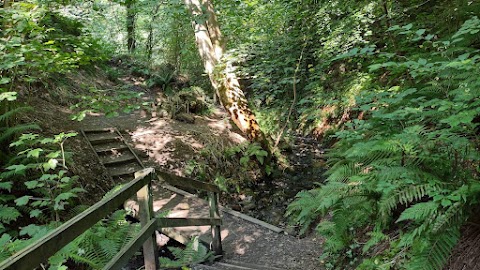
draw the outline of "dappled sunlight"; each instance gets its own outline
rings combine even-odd
[[[188,161],[193,159],[207,145],[212,142],[222,142],[238,144],[245,142],[246,140],[242,135],[231,131],[232,125],[229,120],[225,117],[225,113],[217,110],[210,117],[204,116],[195,116],[195,124],[186,123],[165,118],[151,118],[143,121],[129,132],[135,148],[142,152],[153,162],[163,169],[180,175],[184,175],[184,169]]]

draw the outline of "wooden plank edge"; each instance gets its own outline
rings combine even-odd
[[[113,127],[109,127],[105,128],[93,128],[81,129],[88,133],[105,132],[110,132],[114,131],[115,128]]]
[[[116,127],[115,129],[116,133],[121,137],[121,140],[127,147],[134,156],[137,161],[137,162],[142,168],[146,168],[145,167],[141,160],[135,152],[133,148],[128,144],[124,137],[121,133]]]
[[[120,269],[127,264],[130,259],[142,246],[145,241],[154,234],[156,229],[157,223],[155,219],[151,219],[141,230],[137,236],[133,239],[119,251],[115,257],[111,259],[109,263],[102,270],[107,270],[114,269],[112,270]]]
[[[253,268],[242,266],[235,265],[221,262],[217,262],[213,265],[216,265],[226,267],[237,269],[244,270],[260,270],[264,268]]]
[[[283,229],[273,225],[266,222],[247,215],[231,209],[221,206],[219,206],[221,211],[228,214],[232,215],[250,222],[261,226],[275,232],[280,233],[284,231]]]
[[[254,263],[247,263],[229,259],[221,262],[219,263],[222,263],[229,266],[235,266],[250,267],[250,269],[272,270],[284,270],[283,268],[279,268],[270,266],[253,264]]]
[[[200,226],[217,226],[222,225],[222,219],[218,218],[157,218],[157,224],[159,228],[170,228],[179,227]]]
[[[161,185],[163,186],[162,187],[168,190],[181,195],[185,196],[186,198],[190,198],[194,197],[197,198],[199,197],[195,195],[183,190],[166,183],[165,183]]]
[[[284,232],[284,229],[278,227],[268,223],[255,218],[239,212],[219,205],[220,210],[225,213],[241,218],[248,221],[266,228],[275,232],[280,233]],[[168,184],[163,184],[162,186],[168,190],[177,193],[186,197],[195,197],[199,197],[195,195],[188,192],[172,186]],[[204,199],[198,198],[202,201]]]
[[[135,157],[133,156],[129,156],[131,157],[120,158],[108,160],[104,160],[103,162],[104,166],[107,165],[117,164],[126,163],[130,161],[135,160]]]
[[[156,174],[162,179],[170,184],[174,186],[185,187],[201,190],[205,191],[209,191],[213,192],[220,193],[221,191],[217,186],[209,183],[203,182],[189,178],[184,177],[160,171],[157,171]]]

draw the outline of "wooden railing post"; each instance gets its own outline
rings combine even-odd
[[[137,198],[139,205],[139,215],[140,221],[142,228],[148,224],[154,216],[153,207],[153,199],[151,193],[151,182],[140,189],[137,193]],[[155,232],[146,240],[143,245],[143,251],[145,267],[145,270],[157,270],[159,265],[158,260],[158,254],[156,240],[156,236]],[[154,172],[152,171],[149,176],[152,181],[154,178]],[[135,173],[135,177],[138,177],[138,173]]]
[[[215,255],[222,255],[223,251],[222,249],[220,225],[212,225],[211,227],[212,239],[212,250],[214,251]],[[220,218],[218,203],[219,194],[216,192],[208,192],[209,206],[210,214],[210,218]]]

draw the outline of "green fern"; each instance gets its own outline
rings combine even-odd
[[[0,114],[0,122],[4,122],[6,121],[21,113],[30,112],[34,109],[31,107],[19,107],[17,108],[11,109],[2,114]]]
[[[187,266],[204,262],[213,258],[213,253],[209,251],[205,246],[200,243],[198,237],[194,237],[193,239],[186,244],[185,248],[171,247],[168,248],[172,253],[176,260],[172,260],[166,257],[160,257],[159,260],[161,267],[180,267]]]
[[[363,242],[363,251],[367,257],[376,245],[381,245],[382,251],[360,264],[362,268],[379,267],[382,261],[386,268],[427,269],[442,269],[451,249],[458,238],[458,229],[469,217],[480,201],[478,134],[478,120],[480,101],[480,71],[479,52],[475,47],[460,46],[448,37],[443,40],[432,42],[431,47],[420,50],[405,51],[405,55],[397,55],[394,50],[371,57],[374,64],[368,69],[369,75],[380,77],[387,72],[398,85],[377,83],[378,89],[365,91],[356,100],[359,111],[365,112],[367,116],[361,120],[354,120],[337,133],[338,142],[328,155],[328,176],[326,184],[307,192],[299,193],[287,212],[293,222],[309,227],[320,221],[316,230],[326,238],[324,252],[334,259],[344,260],[346,251],[352,251],[351,246]],[[480,19],[474,18],[465,23],[455,36],[478,42],[470,33],[480,30]],[[405,27],[398,26],[399,35],[417,35],[411,26]],[[354,266],[362,258],[360,254],[349,262]],[[410,83],[405,78],[413,78]]]
[[[22,125],[17,125],[12,127],[6,128],[0,128],[0,143],[4,143],[5,142],[13,136],[30,130],[39,130],[40,128],[38,125],[34,124],[26,124]]]
[[[466,217],[464,213],[463,206],[464,206],[461,202],[456,202],[451,206],[443,213],[436,218],[435,222],[432,227],[432,232],[435,233],[439,233],[446,230],[449,226],[457,224],[461,224],[465,221]]]
[[[415,204],[412,206],[403,211],[400,216],[397,220],[396,223],[407,220],[411,220],[419,222],[421,222],[435,214],[436,214],[438,208],[438,204],[432,201],[428,202]]]
[[[88,230],[60,251],[58,255],[66,259],[71,259],[78,263],[87,265],[93,269],[100,269],[108,263],[120,250],[127,243],[134,237],[139,230],[137,225],[130,224],[125,221],[125,211],[115,211],[109,218],[101,221]]]
[[[427,240],[420,239],[415,243],[414,248],[412,252],[413,256],[411,262],[407,265],[406,269],[433,270],[442,269],[449,256],[450,252],[453,248],[457,242],[460,236],[458,228],[451,228],[440,234],[431,235]]]
[[[379,210],[380,214],[384,219],[390,216],[393,210],[400,204],[406,205],[415,201],[419,201],[426,195],[428,190],[432,188],[430,184],[423,184],[419,185],[413,185],[405,187],[399,187],[398,190],[385,194],[379,202],[378,207],[379,205]]]

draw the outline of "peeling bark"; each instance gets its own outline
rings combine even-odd
[[[230,64],[226,64],[226,66],[217,66],[223,56],[225,43],[222,37],[218,22],[211,1],[207,0],[185,0],[186,5],[195,19],[192,23],[194,29],[197,46],[201,57],[204,63],[205,70],[208,75],[212,85],[223,106],[228,113],[235,124],[252,141],[260,142],[262,146],[265,150],[269,151],[268,143],[256,120],[255,116],[249,108],[245,95],[240,86],[237,78]]]

